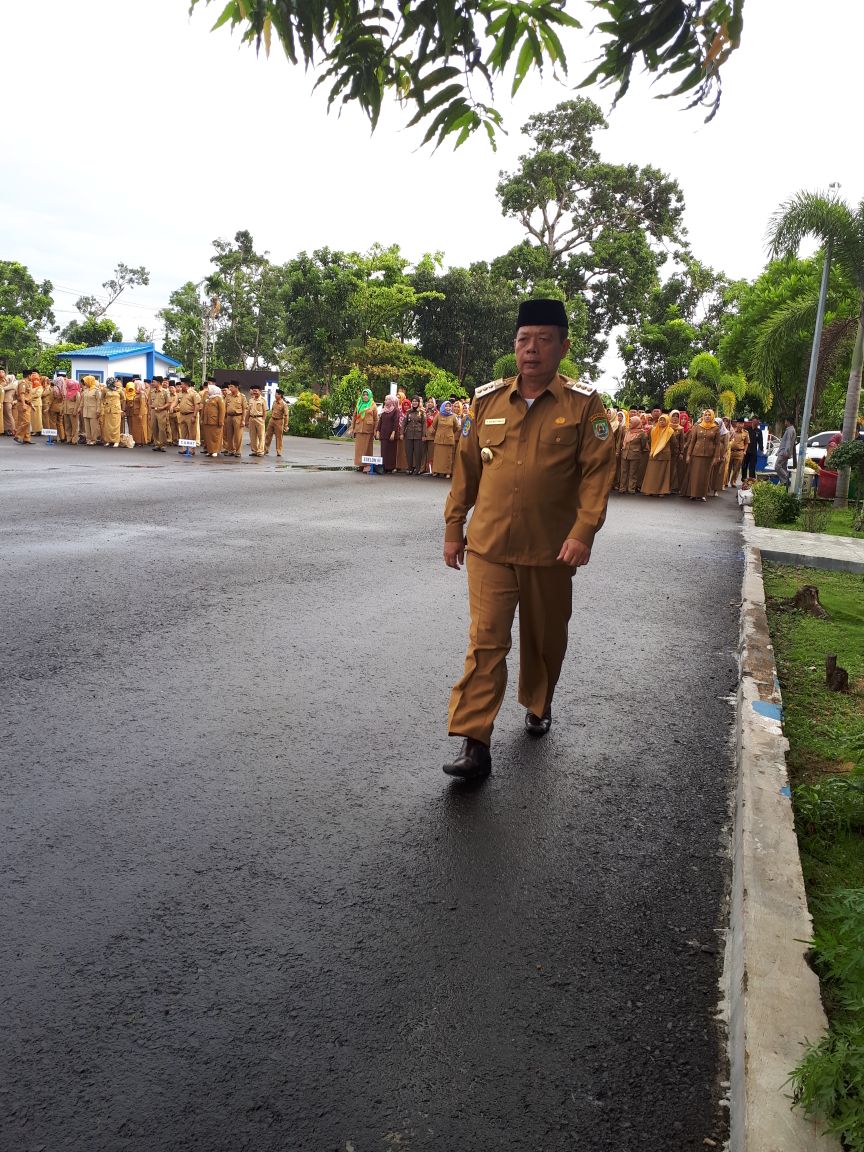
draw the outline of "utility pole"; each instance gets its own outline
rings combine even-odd
[[[829,236],[826,242],[823,269],[805,397],[804,408],[800,432],[798,459],[793,486],[793,494],[800,497],[803,484],[803,476],[810,422],[812,411],[827,295],[833,244],[833,239]],[[828,188],[836,190],[840,187],[839,183],[831,183]]]
[[[214,295],[211,299],[209,305],[205,303],[202,307],[202,389],[206,380],[207,374],[207,360],[210,329],[210,321],[218,315],[220,310],[220,302],[218,296]]]

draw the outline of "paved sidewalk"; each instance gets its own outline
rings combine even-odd
[[[759,549],[763,558],[785,564],[835,570],[864,573],[864,539],[817,533],[797,532],[755,527],[751,509],[745,509],[744,524],[744,533],[747,544]]]

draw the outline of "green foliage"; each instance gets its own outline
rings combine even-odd
[[[65,371],[68,375],[71,371],[71,360],[57,355],[58,352],[67,351],[74,351],[88,345],[63,342],[42,347],[36,360],[35,366],[41,375],[51,378],[58,371]]]
[[[329,435],[329,424],[325,416],[322,412],[321,399],[317,394],[310,391],[300,392],[295,403],[291,406],[289,419],[290,423],[291,434],[302,437],[325,438]]]
[[[453,375],[443,370],[437,370],[429,379],[425,385],[424,394],[427,399],[434,398],[440,403],[454,395],[458,398],[466,398],[468,394]]]
[[[770,261],[753,284],[738,283],[730,293],[728,312],[719,346],[719,358],[727,370],[742,372],[748,380],[762,390],[763,400],[754,395],[749,407],[779,423],[787,417],[800,425],[822,267],[822,256],[803,260],[791,257]],[[815,411],[819,414],[823,394],[836,380],[844,397],[848,375],[848,352],[857,314],[857,298],[854,287],[836,263],[832,268],[815,395]]]
[[[833,1004],[831,1029],[818,1043],[810,1045],[791,1077],[794,1102],[808,1114],[823,1120],[827,1131],[840,1136],[849,1152],[864,1152],[864,888],[842,888],[834,891],[819,906],[811,949],[812,961]]]
[[[832,516],[832,506],[830,502],[812,497],[801,501],[800,526],[804,531],[818,533],[826,532]]]
[[[771,528],[781,523],[792,523],[797,520],[800,512],[800,499],[780,484],[773,484],[763,481],[752,485],[754,523],[759,527]]]
[[[62,335],[64,342],[74,344],[80,347],[92,347],[107,342],[122,341],[123,333],[109,317],[85,317],[84,319],[71,321],[62,329]]]
[[[520,158],[517,170],[502,174],[496,189],[503,215],[519,221],[528,236],[521,244],[492,263],[492,271],[512,280],[522,295],[548,294],[551,286],[568,302],[582,301],[587,313],[587,341],[584,357],[594,375],[607,344],[606,333],[618,324],[635,323],[647,298],[658,282],[657,270],[667,258],[668,247],[683,243],[683,196],[677,182],[655,168],[602,162],[594,143],[594,133],[608,126],[598,105],[583,97],[561,103],[551,111],[530,117],[523,129],[532,141],[532,149]]]
[[[197,284],[188,281],[183,285],[170,293],[168,305],[156,313],[164,326],[164,351],[171,357],[180,361],[187,375],[198,378],[201,368],[203,328],[202,305]]]
[[[719,106],[721,95],[720,69],[740,42],[743,25],[743,0],[708,0],[689,5],[666,0],[596,0],[594,6],[603,10],[607,18],[597,27],[607,38],[599,63],[582,84],[617,85],[615,103],[627,92],[633,67],[641,61],[645,69],[671,81],[675,86],[667,95],[692,94],[691,106],[707,106],[709,110],[706,120],[712,119]]]
[[[346,375],[342,377],[338,384],[330,393],[328,406],[333,416],[344,414],[350,415],[354,413],[359,398],[363,388],[368,386],[368,382],[364,373],[355,364]]]
[[[519,296],[514,285],[502,276],[494,275],[486,263],[478,262],[467,268],[449,268],[445,273],[439,270],[440,254],[424,256],[411,276],[412,285],[421,293],[430,293],[414,310],[415,332],[420,354],[453,374],[470,390],[494,376],[492,366],[497,350],[512,342]]]
[[[826,461],[826,465],[832,469],[837,470],[848,467],[857,475],[859,486],[859,493],[864,487],[864,440],[857,439],[841,443],[834,449]]]
[[[301,5],[291,0],[218,0],[222,10],[213,27],[240,27],[242,40],[270,53],[274,32],[290,62],[320,71],[317,83],[328,88],[328,106],[357,103],[375,128],[386,95],[395,96],[412,114],[409,126],[421,123],[427,128],[423,143],[455,135],[457,147],[482,127],[493,145],[503,118],[494,107],[477,99],[476,92],[487,88],[494,100],[494,84],[507,79],[512,97],[529,74],[550,67],[555,75],[567,76],[567,61],[560,32],[581,26],[562,0],[461,0],[457,4],[429,5],[397,0],[387,7],[362,0],[309,0]],[[740,40],[743,0],[701,0],[684,6],[680,0],[593,0],[603,17],[596,27],[605,40],[600,62],[584,83],[618,84],[617,100],[627,91],[632,67],[641,59],[648,70],[673,81],[676,87],[662,95],[691,94],[691,106],[710,104],[712,117],[720,100],[720,70]],[[191,6],[212,3],[216,0],[191,0]]]
[[[14,261],[0,260],[0,357],[5,358],[11,371],[19,373],[31,366],[38,356],[40,348],[39,334],[42,329],[55,323],[51,293],[53,284],[46,280],[39,285],[24,265]]]
[[[76,302],[76,307],[88,321],[103,317],[112,304],[128,289],[149,284],[149,271],[143,266],[133,268],[121,262],[116,265],[114,275],[101,284],[106,294],[104,298],[98,298],[94,296],[82,296]]]

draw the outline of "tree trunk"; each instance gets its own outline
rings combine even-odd
[[[862,369],[864,369],[864,297],[862,297],[859,313],[857,330],[853,353],[846,398],[842,434],[843,442],[854,440],[857,433],[857,419],[860,402],[862,381]],[[836,493],[834,503],[834,508],[846,508],[848,504],[848,494],[850,478],[850,468],[840,469],[837,479]]]

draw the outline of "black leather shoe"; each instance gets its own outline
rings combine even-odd
[[[525,721],[525,727],[528,733],[535,736],[543,736],[548,733],[552,723],[551,712],[551,707],[547,707],[542,716],[539,717],[530,712],[526,712]]]
[[[489,747],[471,738],[465,738],[459,752],[453,761],[443,766],[444,773],[460,779],[476,781],[487,777],[491,771],[491,756]]]

